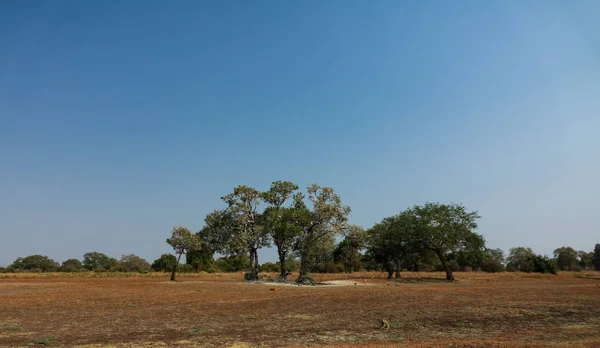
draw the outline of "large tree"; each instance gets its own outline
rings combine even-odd
[[[165,241],[170,245],[171,245],[177,255],[177,259],[175,263],[172,268],[171,276],[170,280],[175,282],[176,274],[176,270],[181,258],[181,256],[190,250],[199,249],[201,246],[201,242],[200,238],[196,235],[190,232],[190,230],[184,227],[180,226],[175,226],[172,231],[171,235],[172,236]]]
[[[253,280],[257,280],[259,268],[258,255],[258,250],[263,247],[268,246],[268,235],[261,223],[263,218],[258,210],[261,200],[261,192],[251,187],[241,185],[236,187],[232,193],[228,194],[222,198],[228,205],[228,212],[235,222],[234,226],[237,227],[232,236],[232,242],[236,244],[245,245],[250,261],[250,268],[246,279]]]
[[[396,278],[400,278],[400,271],[404,262],[415,252],[415,244],[410,233],[410,217],[407,213],[402,213],[397,215],[385,218],[380,222],[374,225],[368,232],[369,236],[368,241],[369,249],[369,253],[377,262],[381,264],[388,273],[388,279],[391,279],[395,271]]]
[[[164,272],[171,271],[175,266],[176,268],[177,259],[174,255],[170,254],[162,254],[161,257],[153,261],[151,268],[155,271],[160,271]]]
[[[120,262],[121,271],[126,272],[136,272],[149,271],[151,267],[149,263],[145,259],[133,254],[128,255],[122,255]]]
[[[600,244],[596,244],[594,250],[593,259],[592,257],[592,262],[594,266],[597,271],[600,271]]]
[[[20,271],[25,270],[25,271],[44,272],[53,272],[58,270],[60,266],[57,262],[51,259],[47,256],[41,255],[31,255],[24,258],[17,258],[9,268],[10,268],[16,271]]]
[[[350,212],[350,208],[342,204],[340,197],[329,187],[322,187],[316,184],[312,184],[307,188],[308,196],[311,206],[309,207],[304,204],[302,195],[297,195],[295,199],[297,212],[295,218],[295,223],[302,229],[294,244],[294,251],[300,259],[300,268],[299,275],[297,282],[311,281],[309,274],[311,258],[311,254],[322,240],[341,233],[347,226],[347,217]]]
[[[570,247],[561,247],[554,250],[554,255],[555,261],[560,270],[566,270],[570,271],[579,269],[579,264],[578,255],[577,251]]]
[[[83,261],[82,263],[84,268],[88,270],[109,270],[113,266],[111,262],[111,258],[105,254],[98,252],[88,252],[83,255]]]
[[[517,247],[509,249],[509,254],[506,260],[507,264],[506,269],[510,271],[525,272],[529,273],[534,271],[535,266],[533,260],[535,255],[532,249],[527,247]]]
[[[446,273],[446,280],[455,280],[450,264],[447,261],[447,255],[454,252],[465,251],[484,248],[485,243],[482,236],[474,232],[477,227],[477,219],[480,217],[476,211],[469,212],[463,205],[453,204],[427,203],[422,206],[415,206],[409,209],[405,212],[410,219],[411,237],[415,244],[423,248],[435,252],[443,266]]]
[[[295,240],[300,234],[302,230],[295,222],[297,217],[300,212],[298,208],[298,200],[302,200],[302,196],[295,191],[299,189],[297,185],[288,181],[274,181],[268,191],[262,193],[262,198],[268,205],[264,212],[264,227],[277,249],[279,261],[280,275],[281,279],[287,279],[288,271],[287,272],[286,258],[290,253]],[[293,197],[295,203],[291,206],[284,206]]]

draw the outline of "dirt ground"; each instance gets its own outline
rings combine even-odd
[[[35,342],[52,346],[113,347],[213,347],[308,346],[367,347],[407,346],[416,347],[508,347],[555,346],[600,347],[600,271],[585,274],[564,273],[554,276],[548,275],[457,273],[458,282],[446,283],[441,273],[404,273],[401,280],[387,281],[381,273],[357,273],[350,275],[316,275],[316,280],[323,282],[334,281],[335,285],[315,286],[286,286],[270,284],[245,284],[240,274],[180,276],[179,281],[171,284],[165,274],[114,277],[107,275],[0,275],[0,347],[19,347]],[[381,320],[386,320],[390,328],[381,330]]]

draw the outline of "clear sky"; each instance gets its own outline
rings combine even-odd
[[[224,205],[219,198],[241,183],[265,190],[273,180],[291,180],[304,187],[313,182],[334,187],[353,211],[349,222],[367,227],[412,205],[433,201],[462,203],[481,214],[480,229],[491,247],[531,246],[538,253],[549,254],[563,244],[590,251],[600,238],[597,220],[600,215],[600,4],[596,1],[296,1],[2,1],[0,9],[0,265],[10,264],[16,257],[39,253],[61,261],[96,250],[117,258],[132,252],[151,261],[171,249],[165,242],[174,224],[199,230],[207,213]],[[260,261],[274,261],[274,250],[260,250]]]

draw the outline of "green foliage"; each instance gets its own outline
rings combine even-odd
[[[203,243],[201,249],[197,249],[188,251],[186,255],[186,264],[192,265],[196,272],[204,271],[209,268],[213,266],[214,261],[213,257],[214,253],[213,251],[209,249],[207,245]]]
[[[212,267],[209,268],[205,271],[208,273],[212,273],[210,274],[215,273],[217,272],[216,268]]]
[[[578,259],[579,267],[583,269],[592,269],[593,267],[593,261],[594,253],[592,252],[578,251]]]
[[[280,268],[279,264],[268,262],[265,263],[261,264],[259,268],[260,272],[279,272]]]
[[[338,244],[333,253],[335,262],[342,265],[344,272],[349,273],[355,271],[359,271],[362,267],[362,260],[363,256],[359,251],[364,248],[366,243],[366,232],[361,226],[350,226],[345,234],[347,236]]]
[[[174,256],[170,254],[163,254],[160,258],[156,259],[152,264],[151,267],[154,271],[163,272],[171,271],[174,266],[175,266],[177,262],[177,258]]]
[[[191,233],[187,228],[180,226],[175,226],[172,231],[171,237],[166,240],[169,245],[173,248],[176,254],[180,256],[190,250],[197,249],[201,249],[201,242],[200,238],[196,235]]]
[[[219,258],[215,261],[214,266],[222,272],[239,272],[248,269],[250,262],[249,258],[247,254],[242,254],[235,256],[235,255],[224,257]]]
[[[50,345],[53,339],[52,337],[46,337],[48,338],[35,339],[31,340],[28,345]]]
[[[104,254],[99,252],[89,252],[83,255],[83,260],[82,264],[85,269],[90,270],[102,270],[106,271],[110,268],[115,266],[111,260],[111,258]]]
[[[486,244],[482,236],[473,232],[477,227],[476,220],[480,218],[476,211],[472,212],[467,211],[463,205],[453,204],[427,203],[422,206],[415,206],[405,212],[409,221],[410,233],[409,237],[413,245],[422,248],[432,250],[439,257],[442,264],[445,268],[448,280],[454,280],[452,270],[445,260],[448,254],[459,252],[466,252],[483,249]]]
[[[58,270],[60,266],[57,262],[53,260],[46,256],[40,255],[33,255],[23,258],[17,258],[9,268],[16,272],[20,272],[24,271],[31,272],[54,272]]]
[[[192,265],[184,264],[179,264],[176,269],[176,272],[181,273],[192,273],[195,271],[193,266]]]
[[[83,270],[83,266],[81,262],[77,259],[69,259],[65,261],[64,261],[61,266],[59,271],[62,272],[79,272]]]
[[[128,255],[122,255],[120,262],[120,267],[121,271],[126,272],[136,272],[149,271],[151,268],[150,264],[144,259],[140,257],[133,254]]]
[[[571,271],[580,270],[578,255],[577,251],[570,247],[561,247],[554,250],[554,255],[555,261],[560,270],[567,271]]]
[[[534,271],[534,265],[533,260],[534,254],[532,248],[519,247],[509,249],[509,254],[506,260],[507,262],[506,270],[509,271],[526,272],[530,273]]]
[[[592,263],[597,271],[600,271],[600,244],[596,244],[594,250],[592,259]]]
[[[342,204],[340,197],[335,192],[332,188],[326,187],[322,187],[314,184],[307,187],[308,198],[312,205],[311,209],[304,204],[302,195],[295,196],[295,206],[296,210],[295,219],[295,223],[302,229],[300,234],[296,239],[294,245],[294,251],[300,259],[300,273],[297,280],[302,281],[308,277],[308,273],[311,267],[317,265],[319,258],[323,256],[321,248],[327,244],[336,235],[341,233],[347,227],[347,218],[350,212],[350,208]],[[332,249],[328,254],[332,257]]]
[[[505,271],[504,260],[505,262],[504,252],[500,249],[486,249],[485,251],[483,260],[481,266],[481,270],[487,272],[493,273]]]
[[[533,268],[533,272],[540,273],[544,273],[557,274],[558,268],[555,261],[551,259],[546,256],[538,255],[533,255],[531,259],[534,266]]]

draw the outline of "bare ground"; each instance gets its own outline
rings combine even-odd
[[[317,281],[331,284],[324,286],[283,286],[279,284],[246,284],[241,281],[241,275],[208,275],[180,278],[181,282],[169,283],[166,275],[118,277],[98,276],[78,277],[55,275],[12,275],[0,280],[0,347],[21,347],[37,339],[54,346],[105,347],[149,347],[172,346],[225,347],[298,346],[378,347],[383,346],[483,346],[490,347],[567,346],[600,347],[600,281],[597,274],[592,272],[586,278],[576,274],[564,273],[558,276],[506,274],[457,273],[458,282],[446,283],[440,273],[422,274],[405,273],[400,281],[387,281],[380,273],[344,275],[317,275]],[[390,329],[380,329],[381,320],[387,320]]]

